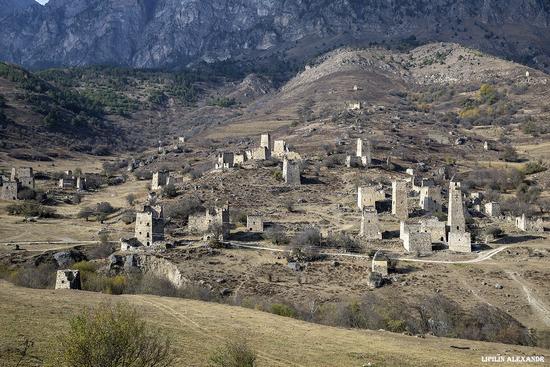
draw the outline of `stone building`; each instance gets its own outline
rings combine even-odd
[[[228,205],[227,204],[223,207],[219,208],[215,208],[211,210],[207,209],[202,213],[191,214],[188,219],[188,228],[192,231],[209,234],[211,230],[215,227],[219,228],[221,233],[220,235],[220,239],[224,240],[229,237],[230,231],[230,218]]]
[[[60,178],[58,184],[59,188],[65,189],[74,188],[76,184],[75,180],[72,178]]]
[[[264,231],[264,223],[262,217],[257,215],[248,215],[247,218],[247,230],[251,232],[260,232],[260,233]]]
[[[405,221],[400,221],[400,238],[403,242],[404,248],[409,252],[424,254],[432,252],[432,237],[431,233],[428,233],[427,228],[420,223]]]
[[[444,221],[440,221],[436,218],[424,218],[420,220],[420,231],[425,233],[429,233],[431,236],[431,240],[432,244],[435,243],[446,243],[446,236],[447,238],[446,229],[446,224]]]
[[[230,152],[223,152],[218,154],[216,158],[215,169],[218,170],[228,169],[233,168],[234,164],[234,153]]]
[[[271,135],[267,133],[265,133],[261,135],[260,143],[260,147],[264,147],[271,151],[272,147],[272,142]]]
[[[162,241],[164,240],[164,215],[162,206],[153,206],[145,205],[142,212],[136,213],[135,232],[135,237],[143,246],[148,247],[153,246],[155,242]]]
[[[256,160],[267,160],[271,158],[271,151],[269,148],[265,147],[258,147],[251,150],[251,159]]]
[[[248,160],[245,152],[241,152],[241,153],[234,154],[234,160],[233,162],[234,166],[238,166],[242,165]]]
[[[86,178],[84,177],[78,176],[76,179],[76,189],[79,190],[85,190],[86,188]]]
[[[408,186],[406,182],[402,181],[392,181],[392,214],[396,216],[398,219],[403,220],[407,219],[409,215],[408,212]]]
[[[353,111],[357,110],[361,110],[363,107],[363,106],[362,102],[357,101],[353,101],[348,103],[348,110]]]
[[[468,253],[472,251],[471,246],[471,234],[468,232],[456,232],[450,231],[448,237],[448,242],[449,250],[457,252],[463,252]]]
[[[362,165],[365,167],[369,167],[371,165],[372,161],[372,148],[370,140],[364,140],[360,138],[358,138],[356,142],[356,157],[359,157]]]
[[[521,215],[523,216],[517,217],[515,218],[516,227],[522,231],[529,232],[544,232],[543,220],[540,218],[534,220],[529,218],[524,214]]]
[[[12,168],[11,172],[10,181],[15,182],[15,181],[19,182],[21,188],[26,188],[35,189],[35,183],[33,169],[30,167],[22,167],[20,168]]]
[[[370,186],[365,186],[361,187],[358,187],[357,204],[361,211],[364,207],[370,207],[368,206],[376,207],[376,202],[385,200],[385,194],[384,190],[380,187]]]
[[[501,207],[499,203],[497,202],[489,202],[484,205],[485,213],[485,214],[490,217],[500,217],[501,215]]]
[[[419,194],[419,204],[421,208],[427,212],[442,212],[443,197],[441,192],[441,188],[438,186],[424,186],[420,188]]]
[[[19,189],[20,190],[21,189],[21,185],[19,181],[3,181],[3,183],[1,189],[1,199],[6,200],[18,200]]]
[[[301,174],[300,163],[296,161],[289,160],[285,157],[283,161],[283,169],[282,173],[285,183],[289,185],[301,185]]]
[[[167,185],[167,181],[169,176],[169,172],[165,171],[158,171],[153,173],[152,180],[151,189],[154,191],[162,189],[163,187]]]
[[[81,283],[80,274],[79,270],[72,270],[69,269],[65,270],[58,270],[56,276],[56,280],[55,289],[74,289],[78,290],[81,289]]]
[[[382,239],[382,235],[379,224],[378,213],[374,207],[370,206],[371,207],[364,207],[362,210],[362,215],[360,231],[360,236],[368,240]]]
[[[285,140],[275,140],[273,146],[272,156],[280,158],[282,157],[289,153],[289,149]]]
[[[450,232],[465,232],[466,230],[465,215],[464,211],[463,200],[460,182],[454,182],[450,181],[449,194],[448,217],[448,224]]]
[[[388,258],[382,251],[378,250],[375,254],[372,260],[372,266],[371,271],[374,273],[378,273],[382,275],[383,276],[387,276],[389,273],[389,260]]]

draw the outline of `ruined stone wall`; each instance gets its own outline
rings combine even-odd
[[[2,186],[1,191],[1,198],[4,200],[17,200],[18,198],[18,194],[20,187],[20,186],[19,182],[5,181]]]
[[[79,270],[72,270],[68,269],[66,270],[58,270],[56,276],[55,289],[81,289],[81,285],[80,274]]]
[[[385,200],[385,195],[384,191],[376,187],[372,186],[367,186],[365,187],[358,187],[358,206],[361,210],[365,207],[375,207],[377,201],[381,201]]]
[[[444,221],[440,221],[436,218],[429,218],[425,219],[420,219],[420,227],[422,232],[429,233],[431,236],[431,243],[446,243],[446,226]]]
[[[419,191],[420,195],[419,196],[419,204],[422,209],[428,212],[441,212],[442,209],[443,199],[441,192],[441,188],[438,186],[422,186]]]

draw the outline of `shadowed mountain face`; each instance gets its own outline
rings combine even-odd
[[[284,2],[271,0],[52,0],[45,7],[35,6],[26,8],[1,20],[0,59],[31,67],[70,66],[96,64],[112,64],[136,67],[161,67],[185,64],[201,60],[208,61],[257,58],[263,56],[301,62],[335,47],[344,45],[361,46],[384,42],[396,45],[407,45],[428,41],[452,41],[543,68],[550,67],[550,3],[545,0],[343,0],[289,0]]]
[[[0,0],[0,19],[13,13],[21,9],[29,7],[33,5],[38,5],[37,1],[31,0]]]

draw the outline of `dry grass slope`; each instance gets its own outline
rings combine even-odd
[[[248,309],[204,302],[148,296],[112,296],[94,293],[72,291],[34,290],[15,287],[5,282],[0,282],[0,312],[3,316],[0,322],[0,342],[2,346],[0,360],[5,361],[13,360],[14,356],[5,352],[19,337],[28,336],[35,340],[37,349],[34,354],[39,358],[54,347],[53,338],[66,326],[69,317],[83,308],[105,302],[125,301],[137,307],[151,323],[168,331],[178,352],[179,365],[192,366],[206,366],[211,351],[226,340],[244,337],[259,354],[259,366],[347,366],[363,366],[370,362],[376,366],[481,366],[481,356],[501,354],[508,355],[543,355],[549,352],[541,349],[489,343],[429,337],[424,339],[383,332],[340,329],[312,324]],[[470,349],[457,349],[450,346],[470,347]]]

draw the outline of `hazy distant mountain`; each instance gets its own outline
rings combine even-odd
[[[262,0],[52,0],[45,6],[30,7],[0,21],[0,58],[30,67],[67,66],[94,64],[113,64],[140,67],[168,66],[202,60],[206,61],[271,56],[301,62],[337,46],[348,45],[364,46],[376,42],[391,42],[395,44],[414,44],[427,41],[451,41],[547,69],[550,65],[550,2],[546,0],[292,0],[283,1]]]
[[[34,5],[39,5],[33,0],[0,0],[0,18],[4,18],[2,17],[9,15],[15,11],[20,9]]]

